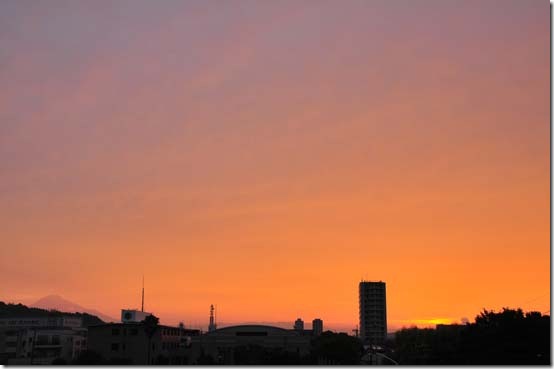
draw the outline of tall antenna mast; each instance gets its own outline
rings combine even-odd
[[[208,332],[211,332],[216,330],[216,326],[214,314],[214,304],[210,305],[210,317],[209,321]]]
[[[142,277],[142,300],[141,311],[144,312],[144,274]]]

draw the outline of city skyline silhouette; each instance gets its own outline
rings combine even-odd
[[[103,321],[93,314],[83,312],[83,308],[75,306],[80,312],[71,313],[62,309],[44,309],[0,302],[0,364],[17,365],[62,364],[85,365],[120,365],[124,364],[145,365],[230,365],[234,364],[281,365],[350,365],[354,364],[377,365],[390,364],[399,365],[430,364],[453,365],[465,364],[542,365],[550,363],[550,315],[539,312],[505,308],[498,312],[485,309],[471,322],[467,319],[460,324],[437,323],[434,328],[405,327],[393,333],[387,330],[386,282],[381,281],[363,281],[359,283],[359,325],[351,333],[331,331],[320,318],[315,318],[308,327],[300,316],[292,324],[281,326],[257,322],[226,325],[217,321],[217,311],[214,305],[210,305],[209,324],[207,331],[189,326],[181,322],[177,326],[162,324],[156,315],[144,310],[144,286],[142,290],[141,309],[121,309],[121,321]]]
[[[483,311],[501,312],[506,308],[550,315],[551,287],[551,112],[550,5],[547,1],[500,0],[449,2],[438,0],[325,0],[233,1],[167,0],[161,3],[145,0],[118,0],[111,2],[53,0],[49,2],[5,0],[0,5],[0,241],[2,245],[0,302],[32,305],[43,299],[81,308],[118,321],[122,309],[141,309],[141,282],[144,275],[144,310],[155,314],[162,325],[184,324],[207,331],[210,305],[217,306],[217,320],[228,325],[250,322],[277,324],[320,318],[332,331],[351,333],[359,324],[359,280],[386,282],[386,317],[388,333],[412,326],[423,328],[474,321]]]

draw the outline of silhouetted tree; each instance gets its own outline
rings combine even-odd
[[[61,312],[53,309],[49,310],[31,307],[28,307],[22,304],[7,304],[0,301],[0,318],[13,317],[19,317],[23,318],[30,317],[55,317],[70,316],[82,318],[83,326],[86,327],[93,325],[103,324],[104,322],[96,316],[86,313],[73,313]]]
[[[416,364],[465,365],[492,365],[527,365],[538,364],[545,365],[550,364],[550,317],[537,312],[529,312],[525,314],[521,309],[512,309],[504,308],[502,312],[489,311],[485,310],[476,317],[474,323],[463,325],[453,325],[437,326],[437,329],[420,329],[416,328],[402,329],[396,333],[394,359],[401,364],[412,365]]]
[[[521,309],[512,309],[504,308],[502,312],[497,313],[485,310],[475,318],[475,323],[467,326],[462,335],[462,350],[467,364],[498,364],[502,365],[511,364],[519,365],[542,364],[550,364],[550,317],[537,312],[530,312],[525,315]]]
[[[395,360],[402,364],[416,365],[419,364],[433,364],[433,351],[436,335],[436,331],[433,329],[420,329],[416,327],[412,327],[410,328],[404,328],[396,333],[396,341]]]
[[[159,322],[159,318],[151,314],[146,317],[142,322],[143,326],[144,326],[144,330],[148,338],[147,359],[148,364],[151,364],[151,350],[152,352],[151,341],[153,336],[157,330],[158,328]]]
[[[340,365],[349,365],[360,364],[360,360],[363,353],[363,346],[361,342],[358,338],[350,336],[344,333],[335,333],[328,331],[326,331],[312,341],[311,355],[313,363],[318,363],[323,361],[329,364]]]

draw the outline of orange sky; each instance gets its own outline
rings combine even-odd
[[[3,1],[0,5],[0,189],[1,281],[0,300],[30,302],[53,293],[117,318],[121,307],[139,307],[141,275],[146,277],[146,307],[166,322],[207,326],[210,303],[217,304],[219,321],[292,321],[298,317],[354,328],[358,320],[357,285],[361,278],[386,281],[389,328],[428,322],[471,320],[484,308],[518,307],[546,312],[550,310],[549,183],[549,4],[545,1],[298,1],[176,2],[120,1],[110,4],[56,1],[50,2]]]

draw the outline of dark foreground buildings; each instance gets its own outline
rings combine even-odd
[[[98,354],[105,360],[114,364],[123,364],[127,363],[139,365],[152,364],[235,364],[237,360],[237,351],[241,352],[245,355],[251,355],[250,351],[256,347],[272,352],[280,352],[286,355],[294,355],[301,357],[309,354],[311,339],[320,335],[319,331],[290,329],[261,325],[245,325],[231,326],[217,329],[205,333],[195,330],[158,325],[152,335],[148,335],[147,325],[140,323],[112,323],[89,327],[89,350]]]
[[[192,362],[198,362],[198,359],[203,355],[213,358],[215,364],[237,364],[237,353],[244,351],[243,355],[249,355],[249,351],[257,347],[274,352],[279,351],[301,357],[310,353],[310,344],[312,337],[311,333],[305,334],[301,331],[297,329],[284,329],[279,327],[260,325],[239,325],[221,328],[198,337],[193,337],[191,355]]]
[[[381,345],[385,342],[387,335],[386,295],[386,286],[384,282],[375,282],[361,281],[359,285],[359,307],[360,329],[360,338],[365,345]]]
[[[98,354],[103,358],[114,363],[126,363],[139,365],[154,364],[187,364],[187,348],[190,347],[191,337],[200,335],[200,330],[183,329],[185,327],[175,327],[160,325],[149,335],[148,327],[142,322],[137,323],[112,323],[88,327],[89,344],[87,349]]]
[[[87,329],[83,327],[82,319],[68,316],[60,316],[58,317],[13,317],[0,319],[0,364],[19,365],[50,364],[56,359],[62,359],[68,362],[78,357],[87,348]]]

